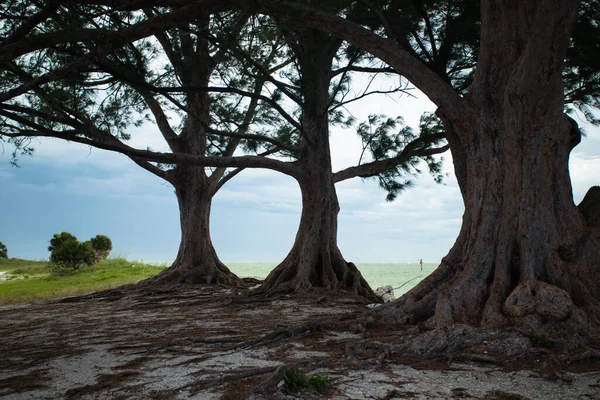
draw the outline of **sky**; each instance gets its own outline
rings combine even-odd
[[[83,241],[101,233],[109,236],[114,244],[111,255],[149,262],[169,263],[175,259],[180,239],[179,213],[173,188],[122,155],[59,140],[45,139],[32,142],[36,149],[33,157],[20,157],[19,168],[10,165],[12,148],[0,148],[0,239],[8,248],[9,256],[30,259],[48,259],[48,241],[55,232],[69,231]],[[339,217],[338,244],[347,261],[362,263],[438,262],[446,255],[458,235],[463,211],[462,200],[453,172],[450,154],[444,156],[444,171],[447,175],[443,185],[436,184],[426,171],[413,187],[404,192],[393,202],[385,202],[385,193],[374,180],[355,179],[336,185],[341,209]],[[213,201],[211,228],[212,239],[220,258],[225,262],[280,262],[293,245],[301,211],[300,190],[292,178],[267,170],[246,170],[226,184]],[[575,202],[579,202],[590,186],[600,184],[600,130],[579,121],[588,134],[572,153],[570,166]],[[350,106],[349,110],[361,121],[372,113],[384,113],[390,116],[402,115],[407,124],[416,128],[423,110],[434,111],[436,107],[424,96],[415,90],[416,98],[403,95],[373,97]],[[334,171],[356,164],[361,151],[361,143],[354,131],[333,128],[331,134],[332,159]],[[154,125],[148,124],[132,130],[131,144],[141,148],[149,147],[159,151],[167,148]]]

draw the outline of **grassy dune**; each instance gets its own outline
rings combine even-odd
[[[57,277],[49,275],[47,271],[48,263],[43,261],[33,261],[17,259],[0,260],[0,272],[6,273],[0,278],[8,280],[0,280],[0,305],[20,303],[87,293],[108,289],[129,283],[133,283],[157,274],[164,266],[149,265],[137,262],[133,262],[120,258],[103,260],[93,268],[88,268],[75,275]]]
[[[0,273],[5,272],[0,278],[0,305],[28,302],[94,292],[136,282],[154,275],[165,267],[128,261],[122,258],[103,260],[96,267],[87,269],[76,275],[58,277],[49,275],[47,269],[48,263],[44,261],[33,261],[18,259],[0,260]],[[422,271],[418,263],[404,264],[362,263],[357,266],[373,289],[385,285],[391,285],[395,290],[395,295],[399,296],[413,287],[436,268],[438,264],[430,263],[424,264]],[[277,263],[229,263],[231,270],[239,276],[252,276],[265,278]]]

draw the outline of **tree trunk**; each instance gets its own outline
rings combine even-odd
[[[302,197],[302,211],[300,223],[293,247],[283,262],[276,267],[264,281],[262,289],[270,293],[281,292],[296,292],[313,288],[321,288],[344,291],[357,294],[376,302],[377,297],[354,264],[345,261],[337,245],[337,219],[340,210],[334,185],[328,139],[328,135],[321,135],[321,139],[314,135],[315,142],[306,153],[302,154],[299,163],[302,172],[298,180]],[[327,121],[323,121],[325,125],[322,129],[327,129]]]
[[[455,244],[436,271],[396,302],[374,312],[387,322],[414,322],[427,320],[437,328],[458,324],[468,324],[486,328],[495,328],[512,325],[555,337],[573,347],[598,340],[600,285],[597,275],[600,269],[600,229],[586,224],[582,214],[574,204],[568,168],[569,155],[574,143],[572,121],[563,115],[561,68],[568,37],[567,31],[575,14],[575,7],[555,6],[548,2],[535,6],[529,1],[519,5],[487,5],[483,12],[482,50],[474,83],[467,98],[471,108],[464,115],[451,117],[457,134],[449,143],[464,153],[466,174],[456,174],[466,192],[462,229]],[[510,22],[530,18],[517,29]]]
[[[212,244],[210,233],[210,213],[212,200],[214,192],[209,180],[205,175],[202,167],[180,165],[175,171],[177,177],[173,180],[180,210],[181,234],[181,241],[177,257],[172,265],[150,280],[153,284],[170,283],[241,285],[241,280],[234,274],[220,261]]]
[[[293,247],[285,260],[271,272],[263,284],[262,289],[268,293],[281,292],[296,292],[313,288],[322,288],[336,290],[342,290],[360,295],[374,301],[378,299],[355,265],[345,261],[337,245],[337,221],[339,206],[334,185],[329,139],[329,122],[330,90],[332,61],[342,43],[341,40],[319,31],[309,30],[297,32],[297,42],[292,45],[299,62],[301,73],[301,86],[303,95],[302,120],[304,142],[298,158],[297,167],[299,172],[296,176],[300,186],[302,197],[302,211],[300,224]]]

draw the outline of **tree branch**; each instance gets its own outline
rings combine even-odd
[[[291,100],[297,104],[301,106],[302,104],[302,99],[290,91],[285,83],[279,81],[272,76],[272,72],[259,63],[242,51],[235,46],[229,43],[223,41],[219,41],[225,44],[236,56],[250,63],[262,73],[264,79],[272,83],[287,96]]]
[[[103,67],[106,71],[123,82],[127,83],[141,95],[153,115],[159,129],[163,137],[168,144],[172,151],[176,151],[178,143],[178,136],[172,128],[164,111],[160,103],[154,97],[148,87],[153,87],[144,78],[138,74],[131,68],[123,68],[127,66],[121,66],[114,62],[105,59],[99,60],[99,65]]]
[[[217,183],[214,188],[214,194],[216,194],[226,183],[245,169],[247,169],[243,167],[239,167],[232,171],[228,174],[221,178]],[[275,148],[262,153],[258,154],[259,157],[265,157],[269,155],[273,154],[279,151],[281,149]]]
[[[165,171],[145,160],[137,157],[129,157],[132,161],[142,168],[161,178],[170,183],[173,184],[173,178],[169,171]]]
[[[435,134],[419,138],[406,145],[404,149],[396,156],[388,159],[375,161],[357,166],[350,167],[332,174],[334,183],[357,177],[370,177],[375,176],[382,172],[405,162],[414,157],[424,157],[442,153],[449,149],[448,145],[436,148],[430,148],[418,150],[417,148],[422,145],[440,140],[444,138],[444,134]]]
[[[248,134],[233,132],[222,131],[207,127],[207,131],[212,134],[228,137],[243,139],[253,140],[257,140],[269,143],[274,145],[282,149],[287,150],[292,152],[296,152],[300,151],[300,148],[296,146],[286,144],[278,140],[265,135],[255,134]]]
[[[7,38],[2,41],[2,45],[12,43],[22,39],[34,29],[37,25],[46,20],[59,8],[61,2],[53,0],[49,2],[45,7],[41,9],[38,13],[31,16],[26,20]]]
[[[391,73],[398,74],[398,72],[392,68],[388,67],[364,67],[358,66],[351,65],[332,71],[332,78],[340,74],[351,72],[377,73]]]
[[[250,92],[235,88],[229,87],[207,87],[203,88],[187,88],[187,90],[194,91],[192,90],[207,91],[226,93],[233,93],[252,98],[256,98],[265,102],[274,108],[293,126],[301,132],[302,132],[302,126],[290,115],[274,100],[266,96]],[[163,89],[157,89],[160,91],[168,91],[171,89],[165,88]],[[181,90],[186,90],[186,87]]]
[[[197,0],[172,10],[174,11],[145,20],[130,27],[115,31],[103,29],[72,29],[53,32],[23,39],[10,43],[0,43],[0,61],[9,61],[28,53],[50,47],[70,42],[75,38],[80,42],[92,42],[103,47],[114,49],[173,27],[179,26],[185,21],[228,8],[230,2],[226,0]]]
[[[393,40],[389,38],[384,38],[368,30],[360,25],[337,16],[298,5],[284,0],[276,3],[270,3],[264,7],[268,13],[277,13],[286,12],[286,15],[295,14],[305,25],[330,32],[361,48],[382,60],[402,75],[423,92],[439,107],[445,110],[446,115],[464,115],[468,107],[467,102],[456,93],[452,87],[407,50],[401,47]]]

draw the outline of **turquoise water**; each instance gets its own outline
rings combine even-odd
[[[370,285],[374,289],[381,286],[390,285],[395,288],[394,293],[397,297],[409,290],[434,270],[439,265],[434,263],[424,263],[422,272],[419,263],[356,263],[357,267]],[[226,265],[237,275],[243,277],[254,277],[265,278],[276,265],[276,263],[227,263]]]

